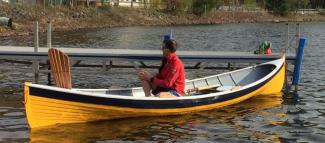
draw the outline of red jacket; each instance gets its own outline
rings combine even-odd
[[[182,62],[177,56],[175,53],[172,53],[171,55],[163,59],[163,63],[165,63],[161,68],[159,71],[159,72],[154,78],[152,82],[156,85],[161,87],[170,88],[178,92],[179,94],[184,95],[185,77],[185,73],[184,66]]]

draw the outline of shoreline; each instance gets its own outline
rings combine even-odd
[[[83,29],[104,28],[139,26],[166,26],[189,25],[208,25],[215,24],[248,23],[281,22],[325,22],[325,16],[320,14],[300,14],[290,15],[285,17],[275,16],[265,12],[240,12],[218,11],[210,12],[203,16],[199,16],[192,14],[184,13],[176,15],[171,14],[158,11],[141,9],[118,7],[91,8],[79,7],[71,10],[65,7],[58,7],[40,10],[36,8],[20,7],[0,6],[0,9],[3,9],[4,16],[13,18],[13,26],[12,28],[5,26],[0,26],[0,37],[15,36],[24,36],[33,34],[33,24],[35,20],[39,20],[39,32],[46,32],[49,19],[52,24],[52,31],[71,31]]]

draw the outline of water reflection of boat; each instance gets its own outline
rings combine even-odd
[[[285,65],[284,67],[285,58],[283,58],[273,61],[222,74],[191,80],[186,82],[186,90],[188,96],[177,98],[169,98],[145,97],[141,88],[119,89],[65,89],[43,85],[26,83],[24,89],[26,113],[30,128],[34,128],[39,127],[57,124],[86,122],[91,121],[113,119],[130,117],[149,116],[175,115],[218,108],[237,103],[245,100],[257,95],[267,95],[281,92],[283,86],[285,73]]]
[[[227,139],[229,138],[229,128],[233,128],[234,135],[243,131],[251,133],[257,138],[264,139],[270,137],[270,134],[243,128],[236,123],[243,120],[247,121],[248,114],[258,114],[261,118],[270,116],[270,114],[276,117],[278,113],[267,112],[266,109],[280,108],[282,101],[282,94],[275,94],[270,96],[257,96],[246,101],[238,104],[220,109],[200,112],[176,116],[156,117],[149,117],[131,118],[115,120],[102,121],[85,123],[69,124],[53,126],[31,130],[29,137],[31,143],[44,142],[50,143],[53,142],[67,142],[72,143],[87,142],[106,141],[117,142],[121,140],[126,140],[130,141],[135,140],[140,140],[144,141],[153,140],[159,141],[160,140],[176,140],[180,138],[187,138],[189,139],[194,138],[198,135],[192,133],[196,130],[200,135],[205,133],[198,130],[203,130],[202,125],[210,126],[210,128],[217,128],[218,132],[212,132],[211,137],[216,136]],[[224,134],[222,126],[225,126],[227,131]],[[252,122],[256,122],[255,116],[252,120]],[[161,135],[162,137],[153,138],[153,136],[158,136]]]

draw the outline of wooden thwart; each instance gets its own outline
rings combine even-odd
[[[71,75],[70,65],[69,58],[68,56],[59,50],[58,49],[50,48],[48,52],[49,59],[50,63],[51,69],[52,74],[57,87],[65,88],[70,89],[72,88]]]
[[[189,89],[186,90],[186,94],[197,93],[203,91],[210,90],[211,89],[215,89],[221,85],[218,84],[212,84],[214,85],[209,85],[205,86],[197,87]]]

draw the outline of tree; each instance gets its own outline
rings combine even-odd
[[[256,2],[256,0],[245,0],[244,3],[246,7],[246,8],[251,9],[255,9],[257,5]]]
[[[167,5],[166,4],[166,9],[169,11],[175,11],[176,7],[176,0],[167,0],[165,1]]]
[[[178,13],[189,12],[193,12],[194,14],[201,15],[212,10],[213,9],[215,9],[222,5],[224,2],[224,0],[163,0],[164,3],[166,3],[166,10],[171,12]]]
[[[73,8],[74,4],[74,0],[68,0],[68,4],[70,9]]]
[[[134,0],[131,0],[131,8],[133,8]]]
[[[119,0],[115,0],[114,6],[119,6]]]
[[[166,10],[174,13],[181,13],[186,12],[191,10],[192,6],[192,0],[164,0],[164,1],[166,4]]]
[[[143,0],[144,8],[147,9],[147,0]]]
[[[222,4],[221,0],[193,0],[193,4],[192,9],[194,14],[201,15],[212,10],[212,9],[216,9],[218,7]]]
[[[150,8],[157,9],[159,9],[161,4],[161,0],[150,0]]]
[[[266,8],[269,10],[274,11],[272,12],[276,15],[280,15],[284,16],[288,14],[289,12],[288,0],[266,0]]]
[[[177,12],[181,12],[190,11],[192,8],[193,0],[179,0],[178,2],[177,0],[176,7]]]
[[[257,0],[257,2],[256,2],[259,7],[265,8],[266,3],[265,0]]]
[[[291,11],[297,11],[299,9],[306,8],[307,4],[308,6],[309,0],[288,0],[288,4]]]
[[[310,0],[311,9],[312,8],[325,8],[325,1],[323,0]]]

